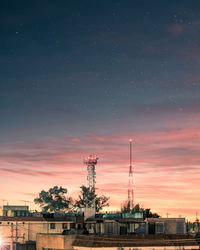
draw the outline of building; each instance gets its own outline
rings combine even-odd
[[[7,216],[11,217],[9,216],[16,217],[25,217],[30,216],[29,207],[27,206],[9,205],[5,205],[1,207],[0,208],[0,216]]]
[[[144,220],[131,218],[118,218],[106,219],[97,218],[93,219],[87,219],[84,223],[87,230],[89,234],[96,235],[118,235],[137,234],[146,234],[146,224]]]
[[[85,217],[85,222],[84,220],[85,227],[89,234],[98,235],[108,235],[137,234],[146,234],[146,224],[144,220],[143,219],[143,213],[136,213],[132,214],[132,213],[111,212],[109,213],[96,214],[94,217]]]
[[[105,236],[89,235],[67,235],[45,234],[38,234],[36,242],[36,250],[46,250],[44,249],[57,250],[73,249],[80,250],[89,250],[93,249],[96,250],[102,248],[105,250],[115,250],[146,249],[158,249],[162,250],[167,249],[173,250],[188,249],[199,249],[198,242],[193,236],[189,235],[142,235],[109,235]]]
[[[185,218],[147,218],[147,233],[150,234],[185,234],[186,232],[186,227]]]
[[[133,214],[113,213],[107,213],[105,214],[98,214],[94,217],[86,216],[85,219],[83,215],[69,214],[57,214],[47,215],[43,217],[25,216],[26,217],[2,216],[0,218],[0,237],[3,243],[4,249],[9,249],[17,243],[22,243],[36,241],[37,234],[46,235],[44,238],[55,237],[51,239],[59,239],[60,243],[64,241],[63,235],[77,235],[85,237],[88,236],[95,238],[96,237],[131,237],[134,235],[138,237],[151,237],[151,235],[175,235],[173,236],[186,234],[185,218],[147,218],[145,221],[140,214],[131,215]],[[55,235],[57,236],[50,236],[47,235]]]
[[[81,229],[83,224],[83,217],[77,216],[71,216],[73,217],[59,218],[54,218],[32,217],[0,217],[0,235],[2,243],[5,249],[11,249],[14,244],[18,242],[22,243],[32,241],[36,241],[36,237],[37,233],[62,234],[64,230],[69,230],[73,231],[79,228]]]

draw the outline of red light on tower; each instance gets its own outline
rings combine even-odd
[[[84,163],[87,164],[92,164],[96,165],[97,163],[98,158],[97,155],[93,154],[84,159]]]
[[[96,165],[99,158],[98,158],[96,154],[92,154],[90,155],[86,158],[84,160],[84,164],[88,165],[87,166],[88,175],[87,176],[88,186],[90,189],[90,190],[95,188],[95,184],[96,182],[95,180],[96,176],[95,165]]]

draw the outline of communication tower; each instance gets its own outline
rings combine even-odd
[[[133,140],[131,139],[129,140],[130,146],[130,159],[129,170],[128,185],[128,203],[131,209],[133,208],[134,204],[134,198],[133,183],[133,173],[132,158],[132,144]]]
[[[91,155],[89,155],[86,159],[85,157],[84,162],[87,166],[87,169],[88,173],[87,178],[88,186],[90,190],[95,189],[95,185],[96,181],[95,182],[96,174],[95,167],[99,158],[98,159],[97,155],[93,154]]]

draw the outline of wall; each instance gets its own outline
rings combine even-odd
[[[0,228],[0,234],[3,241],[5,245],[12,245],[12,240],[14,243],[17,239],[17,242],[23,243],[27,241],[36,241],[36,234],[39,233],[62,233],[64,229],[63,228],[63,223],[70,225],[71,221],[70,222],[64,221],[59,222],[53,221],[51,222],[43,221],[1,221]],[[51,229],[50,225],[52,224],[50,223],[55,223],[55,229]]]
[[[54,249],[72,249],[72,242],[75,240],[73,239],[77,236],[71,235],[51,235],[37,234],[36,249],[37,250],[43,250],[43,248],[49,249],[47,248]]]
[[[91,249],[98,250],[106,249],[111,250],[111,249],[115,250],[132,249],[146,249],[150,250],[167,249],[179,250],[184,249],[199,249],[198,245],[195,239],[191,236],[187,235],[183,236],[171,235],[168,236],[158,235],[149,236],[151,235],[142,236],[144,235],[136,236],[138,235],[126,236],[99,236],[77,235],[53,235],[37,234],[36,250],[45,250],[49,249],[60,250],[68,249],[81,250],[87,250]]]
[[[159,233],[157,229],[157,225],[162,223],[164,225],[163,229],[164,229],[163,233],[166,234],[184,234],[186,233],[186,229],[185,220],[184,218],[149,218],[147,219],[148,229],[148,233],[156,234]]]

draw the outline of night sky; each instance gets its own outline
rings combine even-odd
[[[162,215],[194,217],[200,206],[199,192],[200,188],[200,70],[200,0],[127,0],[123,1],[103,0],[66,1],[62,0],[24,1],[7,1],[0,2],[0,178],[0,199],[5,199],[11,204],[22,204],[22,200],[33,201],[39,191],[57,185],[66,187],[70,196],[76,197],[81,185],[86,183],[86,168],[82,159],[95,152],[100,158],[97,167],[97,183],[98,193],[110,196],[110,210],[119,209],[122,202],[127,199],[129,148],[129,138],[134,138],[133,152],[134,166],[134,181],[135,203],[139,203]],[[28,205],[34,207],[33,202]]]

